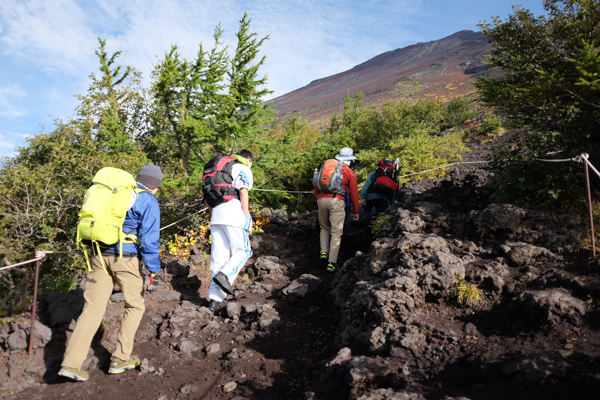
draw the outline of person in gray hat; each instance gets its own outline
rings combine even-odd
[[[159,167],[150,162],[149,162],[139,170],[136,180],[139,184],[143,185],[146,189],[151,190],[158,188],[162,186],[163,173]]]
[[[322,263],[327,265],[327,271],[334,272],[339,268],[337,263],[346,214],[346,197],[349,197],[350,203],[352,207],[352,217],[354,221],[358,221],[359,217],[359,208],[357,182],[355,174],[350,168],[351,161],[356,159],[351,148],[345,146],[335,158],[339,162],[343,162],[341,188],[340,193],[336,192],[332,193],[324,192],[320,191],[317,185],[314,185],[315,195],[317,199],[318,214],[320,229],[320,258]]]
[[[144,290],[144,278],[141,270],[142,266],[141,259],[150,273],[150,285],[145,289],[151,292],[156,290],[158,282],[154,278],[161,268],[159,256],[160,216],[159,202],[155,196],[162,184],[163,175],[160,167],[149,163],[140,169],[136,179],[138,187],[136,200],[127,212],[122,228],[125,237],[132,234],[137,236],[137,244],[123,240],[122,249],[122,257],[120,257],[120,242],[102,250],[102,256],[96,255],[90,258],[91,269],[87,274],[84,296],[85,306],[67,346],[59,375],[77,381],[86,381],[90,375],[80,368],[87,356],[93,337],[98,329],[114,286],[115,282],[121,287],[125,300],[125,313],[118,336],[116,348],[112,355],[109,370],[109,374],[117,374],[136,367],[140,362],[137,356],[131,355],[135,336],[145,309],[143,294]],[[106,267],[106,272],[100,258],[101,256]]]

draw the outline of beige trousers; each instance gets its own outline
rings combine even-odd
[[[345,200],[338,198],[328,197],[317,200],[320,229],[320,242],[321,252],[325,252],[329,254],[329,262],[337,262],[345,218]]]
[[[91,270],[87,274],[84,294],[85,304],[82,313],[78,319],[76,327],[68,343],[62,365],[64,367],[80,369],[87,356],[92,340],[102,321],[115,281],[121,287],[125,300],[125,313],[118,336],[117,346],[113,356],[125,361],[129,360],[133,348],[134,338],[145,309],[143,294],[143,288],[144,280],[140,271],[140,261],[135,257],[103,256],[108,275],[105,271],[97,255],[90,259]]]

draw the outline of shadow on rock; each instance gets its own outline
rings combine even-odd
[[[527,309],[514,302],[496,304],[490,310],[481,310],[476,313],[458,317],[457,318],[465,323],[465,333],[470,336],[481,336],[485,337],[497,335],[506,336],[514,336],[522,332],[534,333],[539,332],[546,323],[542,313]]]

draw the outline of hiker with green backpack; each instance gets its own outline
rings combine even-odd
[[[320,230],[320,261],[326,265],[328,271],[333,272],[339,268],[337,263],[346,214],[346,202],[349,197],[352,210],[352,219],[357,222],[359,218],[359,209],[357,183],[356,175],[350,168],[351,161],[356,159],[351,148],[345,146],[334,159],[326,160],[320,169],[316,170],[313,181],[317,201]]]
[[[138,357],[131,355],[135,335],[144,312],[144,279],[142,269],[143,264],[150,273],[150,283],[146,290],[151,292],[156,290],[158,282],[154,279],[161,267],[159,256],[160,216],[159,202],[155,196],[162,183],[163,174],[159,166],[149,163],[140,169],[136,179],[130,174],[116,168],[103,168],[95,175],[92,186],[86,192],[77,227],[77,244],[83,251],[88,268],[84,292],[85,306],[67,346],[59,375],[77,381],[86,381],[90,375],[81,368],[87,356],[93,338],[99,328],[115,283],[119,284],[125,299],[125,312],[118,337],[116,348],[111,357],[109,374],[117,374],[136,367],[140,362]]]

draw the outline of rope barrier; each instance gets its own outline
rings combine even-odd
[[[82,251],[35,251],[35,258],[30,260],[4,267],[0,268],[0,271],[6,270],[37,261],[37,260],[41,260],[48,254],[82,254]],[[197,214],[207,210],[209,208],[205,208],[183,218],[168,225],[159,229],[161,231],[168,228]]]
[[[315,193],[312,191],[292,191],[278,190],[260,189],[253,188],[252,190],[259,191],[272,192],[291,193],[306,193],[310,194],[311,193]]]
[[[83,252],[79,251],[36,251],[36,255],[39,254],[39,255],[52,254],[66,254],[77,253],[81,254]],[[35,256],[38,258],[40,257]]]
[[[422,173],[431,171],[444,168],[455,165],[468,164],[488,163],[488,161],[474,161],[472,162],[458,162],[422,171],[411,174],[400,176],[397,178],[407,177],[417,175]],[[311,191],[292,191],[280,190],[258,189],[254,188],[251,190],[270,192],[290,193],[294,193],[311,194],[315,192]]]
[[[209,209],[207,207],[205,208],[187,216],[166,226],[159,229],[161,230],[158,231],[161,231],[174,225],[195,215],[207,210]]]
[[[30,263],[40,260],[42,258],[36,258],[16,264],[12,264],[12,265],[0,268],[0,271],[9,269],[14,268],[18,266],[24,265]]]
[[[0,268],[0,271],[9,269],[30,263],[40,260],[47,254],[81,254],[81,251],[35,251],[36,258],[16,264]],[[600,173],[589,161],[583,154],[573,158],[563,159],[535,159],[536,161],[557,163],[562,162],[585,162],[600,178]],[[399,178],[414,176],[423,173],[462,164],[475,164],[488,163],[488,161],[473,161],[469,162],[458,162],[449,164],[434,168],[400,176]],[[251,190],[269,192],[289,193],[308,194],[315,193],[312,191],[289,191],[283,190],[261,189],[254,188]],[[170,224],[161,228],[160,231],[168,228],[195,215],[205,211],[209,208],[206,207],[202,209]]]
[[[591,163],[587,158],[588,157],[583,157],[583,159],[594,172],[600,177],[600,173]]]
[[[38,282],[40,262],[46,254],[58,254],[81,253],[80,251],[35,251],[36,258],[8,266],[1,267],[0,271],[6,270],[31,263],[37,262],[35,276],[34,293],[31,316],[31,328],[29,344],[29,354],[31,357],[33,351],[34,323],[36,313],[37,299]],[[585,153],[571,159],[559,159],[555,160],[541,159],[537,159],[537,161],[548,162],[565,162],[574,161],[580,163],[586,163],[600,178],[600,172],[592,165],[588,159],[589,155]],[[586,180],[588,188],[588,198],[590,217],[590,223],[592,238],[592,244],[594,257],[596,256],[594,238],[593,218],[589,185],[589,176],[586,168]],[[458,162],[431,169],[426,170],[411,174],[404,175],[398,178],[413,176],[418,174],[461,164],[468,164],[487,163],[487,161],[476,161],[474,162]],[[168,228],[197,214],[207,210],[209,208],[204,208],[164,227],[160,228],[160,231]],[[310,191],[284,191],[264,189],[253,189],[258,191],[273,192],[302,193],[313,193]]]
[[[553,162],[557,163],[564,162],[577,162],[577,158],[580,156],[568,159],[535,159],[533,160],[544,162]]]
[[[400,178],[407,177],[417,175],[426,172],[434,171],[435,170],[444,168],[455,165],[466,164],[489,163],[487,162],[489,161],[476,161],[472,162],[458,162],[430,169],[421,171],[414,173],[401,176],[397,177]]]

